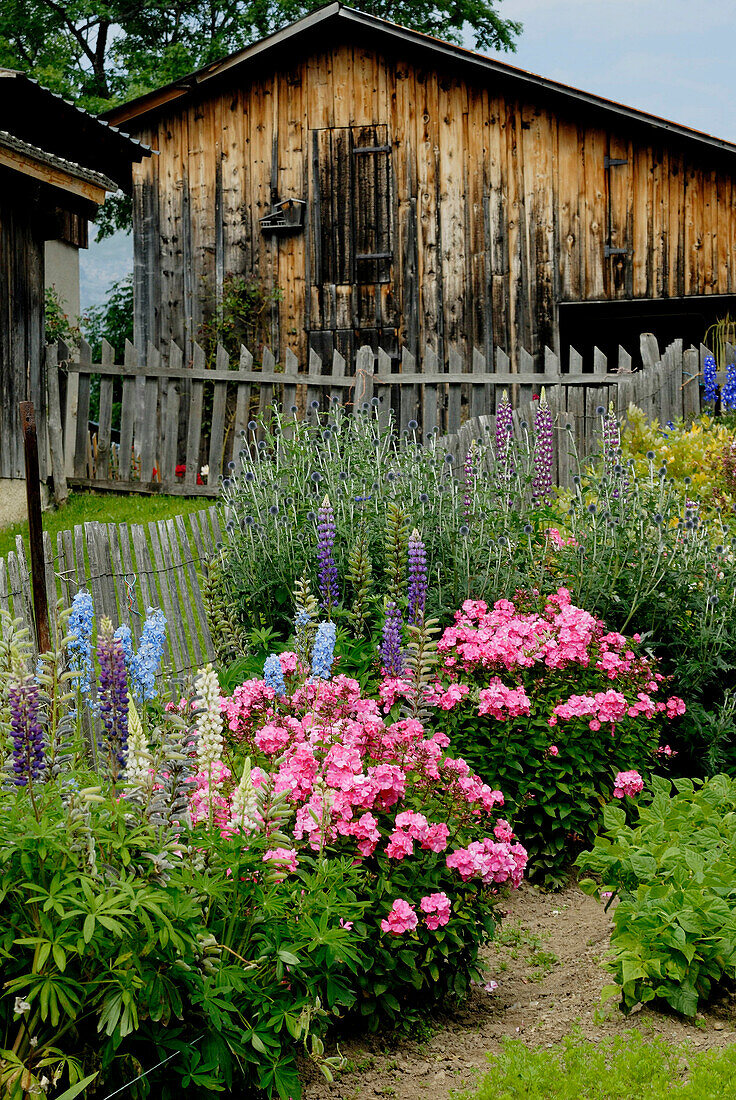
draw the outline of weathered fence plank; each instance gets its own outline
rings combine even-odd
[[[631,401],[664,423],[682,415],[693,416],[700,406],[698,375],[707,349],[686,358],[679,341],[661,352],[653,335],[644,333],[639,343],[644,369],[632,372],[632,356],[619,347],[615,366],[594,348],[591,371],[585,371],[582,356],[571,347],[567,372],[549,347],[535,358],[521,348],[516,372],[504,350],[497,348],[492,363],[477,347],[465,358],[452,347],[445,362],[429,347],[420,358],[405,348],[393,359],[384,349],[358,348],[352,364],[335,350],[328,365],[311,348],[305,373],[292,351],[286,350],[281,371],[270,349],[263,349],[259,368],[249,350],[241,347],[239,370],[231,370],[228,354],[218,346],[214,367],[208,368],[204,349],[194,344],[192,365],[184,367],[181,349],[172,344],[167,357],[149,345],[144,362],[128,344],[123,367],[112,362],[110,345],[103,344],[103,363],[91,364],[88,347],[84,344],[80,361],[68,363],[64,468],[74,470],[74,486],[214,496],[229,459],[237,462],[239,451],[264,435],[260,425],[254,437],[246,428],[256,404],[262,419],[277,404],[286,418],[304,413],[320,422],[320,412],[338,402],[356,411],[376,394],[379,399],[378,420],[385,425],[393,407],[400,432],[416,419],[421,439],[437,430],[441,436],[459,433],[465,421],[493,413],[502,389],[508,390],[515,406],[531,416],[531,401],[544,385],[559,417],[563,414],[578,449],[585,454],[596,435],[596,407],[612,402],[621,417]],[[90,448],[87,424],[89,380],[96,373],[100,378],[100,423]],[[119,447],[113,442],[112,399],[115,376],[122,378],[123,396]],[[180,391],[188,394],[186,431],[180,431]],[[51,372],[55,355],[69,351],[61,344],[48,356]],[[207,463],[209,474],[200,476],[201,463]],[[736,355],[730,344],[725,354]]]

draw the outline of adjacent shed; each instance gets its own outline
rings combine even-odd
[[[219,302],[227,274],[244,274],[282,292],[272,318],[271,342],[281,357],[288,347],[302,359],[307,348],[349,355],[364,342],[396,354],[401,344],[417,355],[428,345],[441,355],[501,346],[516,364],[522,347],[539,356],[546,344],[565,358],[570,342],[586,354],[605,331],[615,343],[648,328],[665,341],[676,336],[700,340],[708,323],[736,304],[736,218],[733,199],[736,146],[334,3],[236,54],[110,112],[106,117],[160,152],[134,169],[136,342],[191,347],[208,304]]]
[[[18,402],[29,399],[34,400],[42,425],[45,411],[45,389],[43,382],[44,288],[44,241],[64,239],[80,247],[87,247],[88,220],[94,217],[107,192],[132,189],[131,165],[150,153],[138,142],[56,96],[20,72],[0,68],[0,481],[24,478],[24,458],[18,418]]]

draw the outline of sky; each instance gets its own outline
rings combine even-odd
[[[500,53],[493,56],[519,67],[728,140],[736,141],[736,0],[503,0],[498,8],[503,16],[519,20],[525,25],[514,54]],[[121,235],[81,253],[81,311],[103,300],[110,283],[132,269],[132,243],[130,237]]]

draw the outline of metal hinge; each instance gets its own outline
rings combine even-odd
[[[612,158],[605,154],[604,159],[604,165],[606,169],[616,166],[620,166],[628,164],[628,159]]]
[[[621,248],[613,247],[609,245],[604,245],[604,257],[609,257],[615,255],[628,255],[630,251],[626,248]]]
[[[376,146],[355,147],[353,150],[353,155],[381,153],[384,152],[388,153],[392,151],[391,145],[378,145]]]

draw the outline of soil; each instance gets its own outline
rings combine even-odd
[[[472,1084],[484,1066],[486,1053],[498,1053],[503,1037],[521,1038],[531,1046],[556,1044],[576,1026],[592,1041],[637,1027],[644,1035],[659,1035],[674,1043],[689,1042],[696,1051],[728,1047],[736,1039],[736,998],[727,994],[712,1003],[692,1022],[648,1005],[625,1017],[617,1007],[617,998],[601,1009],[601,988],[612,980],[600,964],[609,946],[610,915],[599,902],[585,895],[574,885],[551,895],[526,885],[503,903],[507,914],[497,941],[482,952],[488,976],[499,984],[491,993],[478,986],[459,1011],[436,1016],[425,1040],[394,1042],[389,1035],[361,1035],[341,1039],[338,1046],[348,1063],[329,1085],[312,1066],[304,1066],[304,1100],[371,1100],[378,1096],[398,1100],[448,1100],[451,1091]]]

